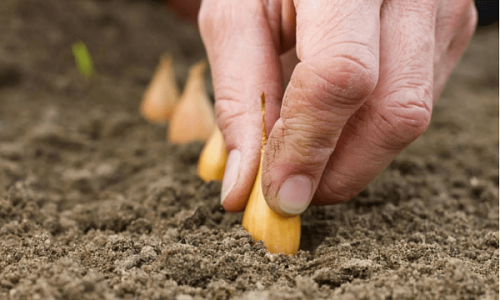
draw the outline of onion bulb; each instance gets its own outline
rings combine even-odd
[[[205,89],[204,78],[204,72],[206,68],[206,61],[202,60],[191,67],[186,85],[182,95],[171,117],[167,135],[167,139],[171,142],[177,144],[183,144],[195,141],[205,142],[209,139],[216,124],[215,115],[212,105]]]
[[[170,118],[173,112],[179,97],[179,93],[172,64],[172,57],[166,54],[160,58],[160,61],[150,83],[143,96],[140,107],[140,111],[143,117],[151,122],[162,123],[166,123]]]
[[[216,125],[211,136],[205,145],[201,153],[198,164],[198,174],[203,180],[207,182],[212,180],[221,181],[224,175],[225,167],[228,155],[226,149],[223,137],[221,132]]]
[[[262,93],[261,100],[263,118],[263,134],[261,154],[261,160],[256,178],[247,204],[244,213],[242,223],[243,227],[249,232],[256,241],[262,241],[270,253],[284,253],[285,255],[294,254],[298,251],[300,242],[301,228],[300,216],[294,216],[290,218],[284,218],[276,213],[268,206],[263,194],[261,185],[262,167],[262,162],[266,141],[265,125],[264,121],[265,109],[265,97]]]

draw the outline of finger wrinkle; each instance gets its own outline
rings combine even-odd
[[[398,119],[397,124],[401,126],[402,130],[410,128],[408,127],[413,127],[417,133],[413,133],[410,135],[415,137],[409,139],[412,141],[422,133],[425,131],[430,122],[431,116],[431,112],[426,106],[419,103],[408,103],[395,108],[394,111],[394,116]],[[415,131],[410,129],[411,132]]]
[[[299,116],[294,118],[284,119],[282,117],[283,125],[287,131],[293,132],[295,135],[295,132],[305,133],[309,136],[313,136],[320,135],[327,137],[335,136],[339,134],[343,124],[344,123],[334,120],[319,121],[316,119],[314,119],[309,116],[303,117]]]
[[[345,110],[337,109],[330,104],[323,105],[319,100],[315,101],[310,98],[308,100],[304,97],[291,102],[290,100],[282,106],[281,117],[283,123],[287,128],[292,127],[296,124],[306,125],[313,128],[315,130],[321,129],[326,131],[326,128],[341,128],[349,118],[352,113]]]
[[[323,39],[315,42],[311,41],[301,41],[301,43],[307,44],[303,46],[308,48],[301,48],[297,53],[302,62],[320,57],[327,59],[329,55],[334,55],[342,53],[356,53],[356,55],[370,56],[375,57],[378,61],[378,48],[370,47],[369,42],[373,42],[373,37],[360,38],[360,33],[353,30],[349,31],[343,32],[336,32],[335,36]],[[364,42],[358,41],[360,40],[367,40]],[[366,36],[366,33],[361,34]],[[377,33],[373,33],[374,36]]]
[[[260,111],[260,103],[258,100],[261,93],[264,92],[266,96],[266,103],[274,105],[281,100],[281,86],[276,82],[269,81],[264,83],[258,82],[250,83],[251,79],[242,82],[241,78],[235,77],[228,75],[215,78],[224,78],[225,83],[215,87],[215,96],[216,102],[223,99],[226,101],[235,101],[243,103],[250,103],[253,108]],[[243,89],[238,89],[235,87],[243,87]],[[230,79],[232,80],[226,80],[226,78]],[[252,98],[251,95],[255,95]]]
[[[219,89],[223,90],[224,89],[229,89],[229,90],[233,89],[230,85],[225,82],[239,82],[241,81],[241,77],[235,76],[233,72],[227,72],[227,69],[222,66],[218,68],[216,68],[212,67],[212,75],[215,89],[217,90]],[[220,83],[219,84],[218,78],[223,78],[224,82]],[[219,93],[219,91],[216,92]]]
[[[265,152],[266,156],[271,156],[272,158],[273,159],[269,161],[269,165],[270,164],[278,159],[278,153],[281,153],[283,149],[281,141],[282,138],[285,134],[285,130],[281,123],[281,126],[280,124],[281,120],[277,120],[276,124],[272,130],[271,137],[268,141],[266,145]]]
[[[400,102],[395,105],[389,105],[386,107],[391,108],[395,108],[396,111],[403,109],[408,111],[412,111],[419,110],[421,109],[430,114],[431,114],[432,110],[432,108],[428,103],[428,101],[408,101],[406,102]]]
[[[393,78],[390,82],[391,90],[390,92],[386,92],[384,95],[388,96],[392,94],[398,93],[403,90],[423,90],[429,96],[430,86],[433,84],[429,81],[432,75],[430,71],[429,74],[424,74],[424,71],[419,74],[412,73],[406,74],[399,74]]]
[[[352,53],[356,53],[356,56],[349,54],[346,52],[334,55],[333,58],[337,58],[340,57],[345,58],[353,62],[359,64],[363,68],[370,72],[374,72],[376,75],[378,64],[378,53],[374,53],[374,51],[370,49],[367,45],[361,43],[353,42],[348,42],[342,43],[336,45],[358,45],[363,47],[363,50],[366,50],[367,53],[362,53],[357,49],[353,51],[349,51]],[[360,56],[366,57],[368,58],[361,59]],[[365,62],[370,62],[371,64],[370,66]]]
[[[390,86],[395,88],[391,88],[396,91],[399,86],[397,84],[402,82],[406,86],[413,84],[412,88],[420,88],[421,86],[430,85],[429,80],[427,77],[432,74],[430,66],[430,62],[420,63],[416,63],[414,61],[422,58],[415,58],[412,63],[408,64],[404,66],[399,66],[403,63],[396,65],[391,66],[391,70],[386,68],[381,71],[385,78],[390,78]]]
[[[378,78],[378,71],[377,69],[378,65],[377,61],[379,57],[371,53],[372,54],[370,58],[364,60],[359,58],[359,56],[355,56],[347,54],[340,54],[333,56],[333,59],[344,59],[351,63],[359,65],[360,69],[365,71],[368,75],[367,77],[373,77],[368,80],[366,89],[370,89],[373,90]],[[367,63],[363,61],[367,61],[371,63],[370,67]],[[361,77],[362,73],[360,72],[359,76]]]
[[[269,49],[273,49],[274,45],[262,39],[255,39],[250,44],[248,40],[232,40],[230,47],[227,42],[226,44],[218,45],[217,48],[221,52],[213,53],[213,57],[218,61],[221,61],[221,64],[228,64],[233,62],[237,62],[237,65],[240,71],[242,66],[243,65],[247,64],[250,66],[249,62],[257,60],[264,60],[263,52],[269,52]]]
[[[243,103],[247,103],[249,101],[244,101],[245,97],[244,93],[234,87],[238,85],[238,83],[240,83],[238,79],[234,79],[234,83],[232,84],[226,84],[219,86],[218,85],[215,92],[215,96],[216,104],[218,103],[216,102],[232,102],[234,101],[241,104]],[[228,79],[228,76],[223,77]],[[229,80],[226,82],[230,82]]]
[[[435,3],[437,2],[434,0],[404,1],[401,0],[385,0],[382,5],[381,14],[385,16],[390,16],[396,20],[407,19],[419,20],[422,24],[426,24],[427,21],[433,19],[437,10]],[[415,18],[415,16],[419,16],[419,18]],[[449,5],[453,2],[446,4]]]
[[[296,97],[292,100],[285,98],[281,112],[281,116],[285,121],[297,119],[312,122],[317,126],[327,125],[337,120],[341,120],[341,124],[349,118],[353,111],[347,109],[339,108],[334,103],[334,101],[328,101],[328,96],[322,97],[316,93],[308,93],[309,97],[305,96],[305,91],[301,90],[294,93],[302,96]]]
[[[222,121],[222,128],[220,129],[224,130],[232,127],[235,123],[237,126],[240,120],[246,118],[244,117],[252,114],[247,110],[234,110],[230,112],[229,110],[219,110],[221,109],[217,110],[217,118],[221,123]]]
[[[318,24],[312,34],[309,27],[307,31],[301,29],[302,25],[301,26],[302,22],[297,22],[297,54],[300,60],[304,60],[309,57],[313,57],[319,53],[326,50],[331,49],[337,39],[334,37],[342,36],[347,35],[337,29],[337,25],[333,24],[329,25],[329,30],[325,30]]]
[[[378,138],[372,135],[368,138],[364,137],[366,131],[363,131],[364,127],[353,125],[343,129],[339,142],[334,152],[334,157],[355,157],[354,160],[359,161],[370,161],[371,165],[376,165],[378,161],[383,161],[385,151],[378,151],[381,149],[373,146],[376,143],[371,143]],[[332,170],[335,170],[339,167],[331,160],[329,161]],[[354,146],[355,142],[357,146]]]
[[[328,159],[333,152],[333,149],[326,140],[318,139],[314,139],[291,137],[285,134],[284,141],[284,149],[283,154],[287,162],[296,162],[300,165],[314,167],[313,169],[318,169],[321,165],[321,171]]]
[[[374,110],[372,116],[373,125],[379,130],[379,137],[373,141],[379,141],[378,146],[388,150],[401,150],[423,133],[426,129],[430,121],[430,112],[418,105],[418,110],[413,109],[409,110],[398,104],[392,109],[384,109],[384,113],[378,110]]]
[[[392,132],[387,132],[394,130],[392,123],[382,114],[375,110],[369,115],[371,122],[376,130],[372,130],[370,142],[375,146],[384,151],[394,152],[395,151],[400,151],[405,145],[397,144],[399,143],[388,142],[388,136],[390,137],[394,136]]]
[[[341,126],[319,126],[304,122],[304,120],[292,122],[282,123],[284,129],[282,139],[285,144],[289,143],[297,145],[305,149],[298,152],[316,151],[322,149],[333,149],[337,140],[341,130]]]
[[[349,118],[349,116],[342,116],[332,111],[321,111],[312,106],[307,107],[302,107],[296,110],[290,110],[285,114],[281,114],[284,126],[293,130],[299,127],[302,128],[310,128],[310,132],[314,132],[321,131],[332,135],[337,134],[342,127]]]
[[[252,50],[273,49],[274,49],[275,45],[271,42],[262,39],[258,39],[252,40],[249,43],[249,40],[244,39],[240,39],[235,42],[234,39],[231,43],[238,45],[240,49]],[[227,48],[225,52],[229,55],[232,54],[230,53],[235,54],[233,50],[235,49]],[[252,30],[249,30],[249,32],[254,32],[257,34],[256,35],[260,33],[262,29],[256,29]],[[235,55],[233,56],[237,56],[239,55]]]
[[[382,99],[387,99],[383,102],[388,102],[384,106],[387,108],[392,108],[396,110],[404,109],[408,111],[409,110],[422,109],[426,111],[430,114],[432,111],[432,88],[431,83],[427,84],[422,84],[420,81],[416,82],[408,81],[403,85],[399,86],[394,90],[388,93],[383,94]]]
[[[250,101],[239,100],[244,99],[249,97],[242,97],[238,98],[232,97],[217,97],[215,104],[216,111],[223,111],[227,110],[230,111],[241,110],[250,113],[261,115],[261,109],[260,105],[255,104]],[[280,107],[278,102],[273,102],[269,101],[269,104],[266,103],[266,107],[272,106],[274,108],[279,109]]]
[[[325,99],[335,100],[329,106],[334,104],[336,108],[349,108],[354,105],[358,107],[359,103],[371,94],[375,88],[378,75],[372,75],[372,72],[356,62],[344,57],[335,57],[336,63],[330,63],[326,66],[319,67],[317,63],[313,63],[304,62],[300,64],[303,70],[296,75],[292,77],[290,84],[295,87],[299,88],[307,85],[302,82],[301,78],[305,78],[306,82],[311,85],[311,88],[321,87],[322,91],[328,94]]]

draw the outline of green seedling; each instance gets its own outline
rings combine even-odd
[[[89,52],[85,44],[81,41],[80,41],[73,44],[72,47],[73,54],[75,58],[75,62],[79,72],[83,75],[88,79],[96,73],[94,67],[93,61]]]

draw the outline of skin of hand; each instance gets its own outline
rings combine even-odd
[[[229,154],[221,194],[222,206],[229,211],[240,211],[245,207],[259,164],[262,132],[260,98],[262,91],[266,96],[266,129],[269,134],[263,162],[262,188],[269,206],[279,214],[285,216],[300,214],[310,205],[327,205],[349,200],[364,188],[407,146],[427,129],[431,117],[432,107],[473,34],[477,20],[475,8],[471,0],[356,0],[350,1],[328,0],[259,0],[235,1],[202,0],[198,18],[198,24],[211,66],[216,102],[217,117]],[[285,90],[283,82],[291,78]]]

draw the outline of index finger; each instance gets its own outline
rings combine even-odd
[[[254,182],[260,161],[262,126],[261,108],[259,100],[261,92],[266,94],[266,122],[269,132],[278,117],[283,89],[279,57],[279,8],[265,7],[261,1],[228,1],[206,0],[202,3],[199,18],[200,30],[210,61],[215,93],[215,106],[220,129],[223,134],[228,154],[228,158],[222,187],[221,202],[227,211],[238,211],[244,208]]]

